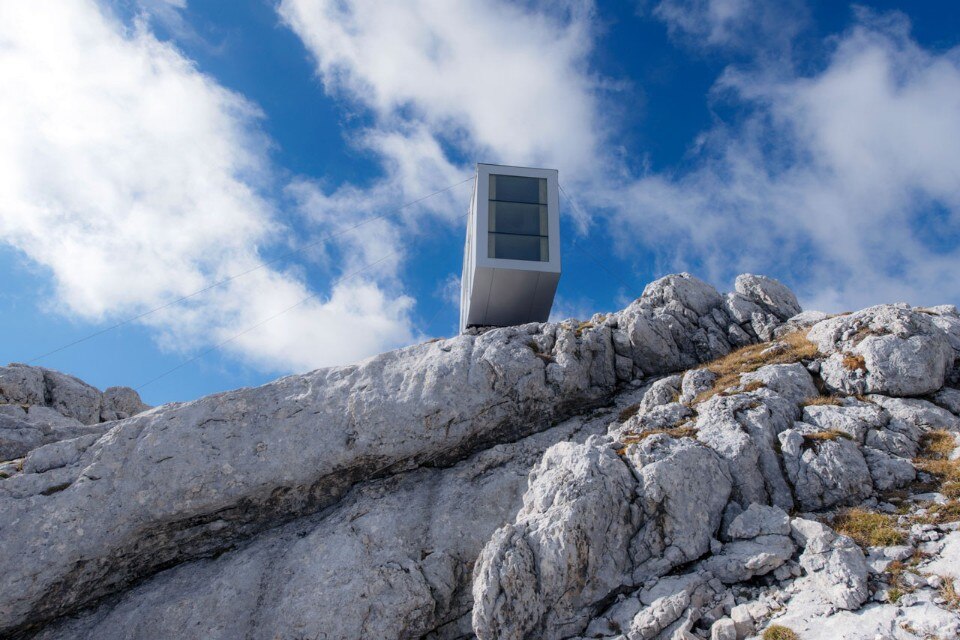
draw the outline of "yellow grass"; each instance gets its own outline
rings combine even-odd
[[[693,403],[698,404],[714,396],[727,391],[739,385],[741,375],[755,371],[763,366],[775,364],[789,364],[816,357],[818,353],[817,347],[806,338],[805,332],[797,331],[786,335],[775,341],[742,347],[707,364],[705,368],[718,376],[712,387],[698,395]]]
[[[782,625],[770,625],[763,633],[762,638],[764,640],[799,640],[799,635],[791,629]]]
[[[828,405],[839,406],[842,404],[841,400],[838,396],[830,395],[824,396],[817,396],[805,399],[802,403],[802,406],[821,406]]]
[[[960,610],[960,593],[958,593],[954,585],[954,579],[950,576],[941,576],[943,583],[939,591],[940,596],[943,598],[948,609],[955,611]]]
[[[800,446],[805,450],[814,447],[821,443],[829,441],[835,441],[841,438],[846,439],[852,439],[850,435],[845,432],[837,430],[827,430],[811,433],[803,434],[804,443]]]
[[[639,411],[640,407],[640,403],[636,403],[627,407],[620,412],[618,416],[618,421],[621,423],[625,422],[635,415]]]
[[[905,535],[897,526],[897,519],[893,516],[871,511],[858,507],[842,511],[833,519],[832,526],[838,532],[848,536],[862,546],[888,546],[900,544],[905,540]]]
[[[644,431],[638,434],[631,434],[621,438],[624,445],[636,444],[651,436],[658,434],[665,434],[674,438],[695,437],[698,430],[688,422],[670,428],[662,429],[652,429]]]
[[[842,361],[842,365],[847,369],[851,371],[860,370],[866,371],[866,364],[863,355],[846,353]]]

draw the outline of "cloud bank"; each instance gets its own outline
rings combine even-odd
[[[260,193],[274,177],[266,153],[269,143],[259,132],[260,109],[200,72],[173,45],[157,40],[142,20],[128,28],[95,3],[82,0],[41,0],[0,4],[0,173],[0,239],[50,271],[60,312],[96,322],[136,314],[262,263],[261,247],[290,240],[271,202]],[[327,295],[314,297],[299,274],[266,267],[145,319],[166,348],[188,351],[224,341],[282,309],[294,307],[282,317],[225,344],[234,355],[265,369],[290,370],[347,362],[414,339],[409,313],[414,301],[405,295],[388,293],[368,274],[333,285]]]
[[[811,72],[792,58],[792,41],[808,24],[809,12],[804,2],[768,3],[745,0],[663,0],[651,10],[683,48],[733,59],[705,99],[732,108],[734,120],[720,121],[693,141],[684,169],[631,173],[617,144],[618,124],[605,118],[616,95],[616,79],[602,78],[591,67],[592,54],[600,44],[597,12],[591,3],[509,5],[502,3],[416,1],[390,7],[368,0],[283,0],[278,11],[311,52],[326,90],[374,113],[375,123],[363,138],[397,141],[390,149],[373,142],[387,169],[385,183],[418,183],[417,163],[397,152],[430,139],[439,164],[492,154],[494,161],[559,167],[563,181],[594,208],[587,216],[604,219],[620,238],[619,253],[629,261],[651,252],[662,272],[687,268],[722,284],[744,269],[777,275],[801,291],[807,304],[832,310],[894,299],[920,303],[960,301],[960,282],[948,275],[958,259],[959,149],[943,141],[956,139],[960,126],[958,50],[930,52],[913,41],[905,16],[857,11],[850,29],[825,41],[826,60]],[[371,194],[349,191],[359,201]]]

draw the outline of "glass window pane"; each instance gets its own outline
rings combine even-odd
[[[547,214],[545,205],[526,204],[506,202],[490,202],[489,215],[489,231],[493,232],[529,235],[547,235]]]
[[[535,236],[516,235],[489,233],[489,256],[496,259],[507,259],[533,261],[548,261],[547,252],[547,239]]]
[[[546,179],[518,176],[494,175],[490,174],[489,196],[490,200],[538,204],[546,204]]]

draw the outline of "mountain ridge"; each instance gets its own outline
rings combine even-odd
[[[927,431],[957,433],[957,357],[960,352],[960,317],[952,306],[918,310],[888,304],[837,317],[802,311],[790,289],[772,279],[744,274],[726,296],[687,273],[655,280],[627,309],[581,322],[544,323],[480,331],[379,355],[357,364],[283,378],[267,385],[151,409],[115,423],[107,432],[43,444],[1,468],[0,503],[10,518],[0,531],[3,548],[19,551],[0,555],[0,628],[10,637],[212,637],[461,638],[682,637],[725,633],[732,622],[738,639],[766,620],[762,614],[746,621],[729,599],[733,587],[775,575],[822,595],[833,609],[858,609],[877,589],[861,548],[820,521],[787,513],[852,506],[916,482],[915,460]],[[737,383],[710,394],[721,375],[702,367],[764,341],[749,371],[732,371]],[[788,338],[799,331],[810,346],[793,357]],[[709,480],[692,493],[686,483],[699,472]],[[802,405],[811,398],[837,398],[841,404]]]

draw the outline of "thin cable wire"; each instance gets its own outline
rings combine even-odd
[[[590,257],[602,268],[617,280],[620,284],[626,288],[628,292],[634,289],[636,285],[631,285],[627,283],[615,272],[606,266],[603,260],[582,246],[578,246],[576,237],[569,247],[578,249]],[[558,187],[563,195],[574,210],[584,218],[582,212],[574,201],[558,182]]]
[[[192,298],[237,279],[271,265],[277,262],[358,228],[369,223],[397,213],[404,209],[440,194],[451,190],[474,179],[474,175],[464,180],[404,204],[394,209],[364,220],[344,229],[326,234],[317,240],[258,264],[242,272],[234,274],[191,293],[183,296],[94,332],[28,360],[26,364],[31,364],[57,353],[131,323]]]

